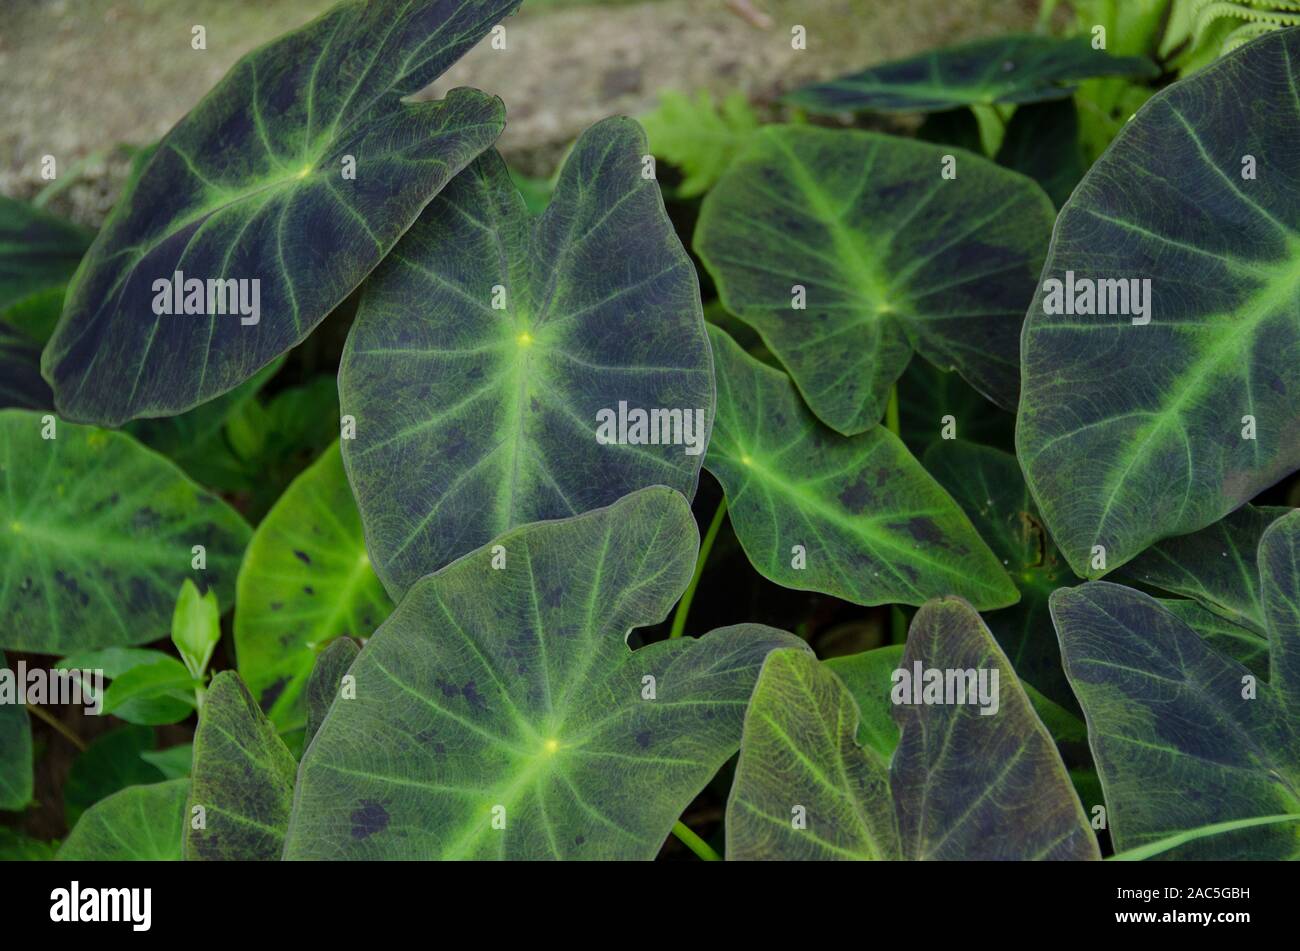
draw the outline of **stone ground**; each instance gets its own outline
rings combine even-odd
[[[577,0],[525,0],[523,11],[507,23],[507,50],[476,47],[428,92],[437,95],[456,85],[474,85],[504,98],[510,121],[499,146],[513,164],[534,174],[549,174],[563,148],[588,124],[609,114],[639,114],[654,106],[659,89],[742,91],[759,102],[795,85],[932,47],[1032,26],[1038,0],[749,0],[774,21],[768,30],[758,28],[729,9],[728,0],[651,0],[644,2]],[[319,15],[333,0],[6,0],[0,19],[0,193],[28,199],[41,190],[40,157],[56,156],[61,187],[48,206],[85,224],[98,225],[115,198],[128,164],[123,146],[154,142],[208,90],[244,52]],[[807,28],[808,49],[792,50],[789,27],[797,23]],[[191,26],[206,26],[208,50],[190,49]]]

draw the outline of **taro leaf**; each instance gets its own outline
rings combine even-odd
[[[147,642],[166,636],[180,583],[187,577],[216,590],[223,604],[232,600],[237,563],[251,532],[233,509],[189,480],[178,468],[126,435],[58,421],[54,439],[42,439],[42,416],[30,411],[0,410],[0,573],[0,643],[13,649],[56,654],[99,647]],[[206,569],[195,571],[193,546],[204,545]]]
[[[656,182],[642,178],[645,137],[634,121],[620,118],[599,122],[581,136],[563,167],[552,204],[539,219],[530,218],[500,156],[489,151],[441,193],[368,283],[338,373],[342,410],[356,419],[356,435],[342,449],[378,575],[396,599],[418,578],[517,525],[590,511],[645,485],[662,484],[693,495],[713,413],[713,377],[695,270],[671,227]],[[675,444],[663,444],[664,429],[654,426],[655,444],[636,444],[631,413],[676,412]],[[598,422],[627,410],[626,442],[598,442]]]
[[[630,652],[625,641],[632,628],[661,621],[689,582],[698,548],[698,533],[683,495],[653,486],[579,517],[517,528],[493,541],[505,550],[505,569],[492,570],[493,551],[487,546],[418,581],[350,667],[357,698],[336,701],[302,760],[285,858],[514,858],[653,859],[681,812],[738,747],[742,715],[764,657],[774,647],[803,646],[794,636],[758,625],[738,625],[695,638],[664,640]]]
[[[140,755],[144,761],[156,767],[168,779],[187,778],[190,774],[192,768],[193,752],[193,745],[188,743],[174,746],[164,750],[143,751]]]
[[[8,325],[0,324],[0,408],[52,409],[52,394],[49,387],[41,377],[39,367],[40,347],[26,336]]]
[[[1300,708],[1300,511],[1270,525],[1259,545],[1260,585],[1271,649],[1269,682],[1258,682],[1248,669],[1222,654],[1148,595],[1112,583],[1096,582],[1056,592],[1051,608],[1061,641],[1067,672],[1087,716],[1091,743],[1106,795],[1111,836],[1119,852],[1158,844],[1161,857],[1196,860],[1297,858],[1300,854],[1300,745],[1295,728]]]
[[[1014,416],[992,405],[964,381],[959,374],[942,370],[923,360],[913,360],[898,382],[901,439],[918,455],[933,442],[942,438],[946,422],[945,417],[951,416],[956,437],[973,442],[1010,447],[1014,445]]]
[[[149,725],[160,725],[176,723],[188,718],[195,706],[195,689],[201,685],[182,662],[171,656],[164,654],[154,662],[133,667],[114,679],[105,692],[102,713],[115,715],[130,722]]]
[[[895,436],[881,426],[848,439],[823,428],[805,407],[786,375],[749,357],[722,330],[710,326],[718,383],[718,412],[705,464],[724,487],[733,527],[753,566],[765,577],[787,588],[819,591],[862,604],[902,603],[917,605],[938,594],[957,593],[984,608],[1004,607],[1017,601],[1016,587],[952,498],[925,471]]]
[[[891,387],[916,351],[943,369],[955,369],[983,394],[1008,410],[1016,407],[1020,329],[1051,231],[1054,213],[1049,199],[1032,180],[960,150],[873,133],[800,126],[766,126],[702,203],[694,245],[714,279],[725,308],[752,325],[787,369],[815,414],[839,433],[854,435],[879,423]],[[957,178],[942,177],[945,155],[956,160]]]
[[[111,794],[130,786],[156,782],[162,778],[161,772],[139,756],[154,745],[153,731],[145,726],[130,725],[101,734],[74,760],[62,792],[65,816],[69,826],[74,826],[84,811]]]
[[[1265,36],[1206,70],[1157,94],[1137,113],[1090,171],[1060,215],[1040,288],[1026,319],[1023,344],[1024,385],[1016,441],[1029,486],[1054,537],[1077,574],[1099,578],[1165,537],[1197,531],[1219,519],[1300,465],[1300,321],[1295,286],[1300,264],[1294,190],[1300,144],[1300,100],[1286,83],[1300,87],[1300,30]],[[1068,297],[1090,310],[1088,298],[1105,298],[1109,315],[1047,314]],[[1260,79],[1283,84],[1279,95],[1259,96]],[[1141,291],[1142,308],[1130,297],[1125,315],[1123,289]],[[1252,417],[1257,438],[1242,438],[1250,423]],[[1243,156],[1259,163],[1253,175]]]
[[[1235,660],[1260,677],[1267,679],[1269,668],[1269,643],[1265,635],[1249,628],[1237,625],[1203,606],[1199,602],[1190,600],[1157,598],[1160,606],[1202,636],[1213,649]]]
[[[1033,178],[1042,186],[1057,208],[1063,205],[1084,175],[1086,168],[1079,130],[1078,112],[1071,98],[1019,107],[1007,126],[1005,137],[996,157],[998,163]]]
[[[184,856],[191,861],[279,859],[293,795],[296,762],[235,671],[225,671],[214,677],[204,702],[194,740],[188,814],[193,816],[199,806],[206,820],[198,830],[189,822],[184,832]]]
[[[232,390],[192,410],[176,416],[137,420],[124,428],[142,442],[169,458],[202,484],[221,490],[238,489],[219,477],[213,478],[214,470],[220,474],[230,465],[226,460],[231,453],[222,431],[229,418],[255,397],[257,393],[278,371],[283,364],[283,359],[277,359]]]
[[[856,738],[859,709],[841,680],[809,654],[775,650],[765,665],[746,716],[741,752],[727,811],[727,856],[738,859],[1096,859],[1098,848],[1061,759],[1004,656],[974,610],[957,598],[929,601],[914,617],[901,667],[998,672],[996,713],[986,716],[978,704],[896,704],[893,712],[901,737],[887,769],[877,752],[863,749]],[[807,825],[798,829],[792,819],[801,814]]]
[[[19,307],[49,293],[59,294],[72,276],[91,241],[92,233],[23,202],[0,196],[0,319],[9,319],[9,309]]]
[[[45,861],[54,859],[58,849],[57,843],[38,840],[15,830],[5,827],[0,827],[0,862],[21,861]]]
[[[1039,519],[1015,457],[1000,450],[959,440],[934,442],[923,458],[925,468],[959,503],[1007,571],[1021,594],[1015,606],[985,614],[984,620],[1007,655],[1020,678],[1037,687],[1056,702],[1074,708],[1075,701],[1061,666],[1061,659],[1048,608],[1048,597],[1055,588],[1078,581],[1066,566]]]
[[[339,4],[312,23],[246,55],[168,134],[108,218],[71,285],[63,317],[44,355],[43,372],[54,388],[59,409],[71,418],[115,425],[132,418],[176,414],[230,390],[300,341],[367,276],[445,183],[495,140],[504,125],[503,104],[477,90],[457,89],[440,102],[403,102],[436,78],[519,4],[519,0],[376,0]],[[238,315],[157,315],[155,280],[259,280],[260,316],[255,324]]]
[[[33,793],[33,750],[30,724],[25,706],[16,702],[16,697],[4,697],[0,692],[0,810],[22,810],[31,801]],[[0,659],[7,674],[6,679],[13,677],[10,687],[17,691],[16,672],[4,654],[0,652]]]
[[[341,681],[360,651],[356,642],[347,636],[332,641],[320,654],[312,670],[306,689],[306,730],[305,743],[309,744],[318,731],[341,688]]]
[[[177,861],[181,859],[182,834],[186,824],[186,799],[189,781],[184,778],[146,785],[137,785],[120,790],[88,810],[77,823],[56,856],[60,860],[85,861]]]
[[[1088,37],[1064,39],[1035,35],[1012,35],[978,41],[890,62],[825,83],[806,86],[785,95],[785,101],[816,113],[860,112],[935,112],[968,105],[1029,103],[1069,98],[1079,80],[1102,76],[1130,76],[1149,79],[1159,74],[1158,68],[1146,57],[1114,57],[1092,47]]]
[[[255,532],[239,574],[234,631],[238,668],[253,695],[282,732],[303,727],[306,711],[302,696],[318,654],[335,638],[350,636],[368,638],[393,607],[372,569],[362,534],[362,529],[336,443],[289,487]]]
[[[1265,632],[1264,610],[1260,598],[1257,554],[1260,540],[1269,525],[1292,510],[1284,507],[1255,507],[1247,505],[1201,531],[1168,539],[1154,546],[1115,572],[1113,580],[1139,584],[1195,600],[1232,623],[1263,636]]]
[[[890,698],[893,672],[901,665],[904,644],[883,647],[848,656],[828,659],[823,664],[836,675],[850,694],[859,712],[857,742],[867,753],[875,753],[881,767],[886,769],[899,740],[899,728],[893,717],[893,706]]]

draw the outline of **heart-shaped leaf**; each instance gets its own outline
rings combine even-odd
[[[1297,833],[1300,816],[1300,744],[1295,727],[1300,714],[1300,514],[1300,510],[1274,522],[1260,539],[1260,591],[1271,647],[1268,683],[1261,682],[1247,668],[1214,650],[1202,637],[1144,593],[1103,581],[1058,591],[1050,602],[1069,676],[1087,717],[1091,744],[1105,790],[1110,831],[1117,850],[1135,850],[1176,859],[1292,859],[1300,856]]]
[[[848,439],[826,429],[806,409],[786,375],[750,357],[720,329],[710,326],[718,383],[718,411],[705,465],[724,487],[733,527],[753,566],[765,577],[787,588],[820,591],[863,604],[902,603],[918,605],[935,596],[954,592],[985,608],[1005,607],[1017,601],[1016,587],[952,498],[925,472],[897,437],[881,426]]]
[[[1114,580],[1139,584],[1194,600],[1239,627],[1264,635],[1266,631],[1259,587],[1258,547],[1264,532],[1276,520],[1292,510],[1284,507],[1256,507],[1247,505],[1201,531],[1168,539],[1157,544],[1115,572]]]
[[[1131,120],[1081,183],[1060,216],[1039,289],[1026,320],[1023,343],[1024,386],[1017,431],[1018,455],[1045,521],[1077,575],[1096,578],[1130,560],[1159,539],[1205,528],[1300,465],[1300,307],[1296,290],[1300,267],[1300,210],[1293,185],[1300,172],[1300,96],[1300,30],[1266,35],[1206,70],[1157,94]],[[1276,95],[1260,96],[1260,76],[1280,84]]]
[[[362,528],[336,443],[294,481],[254,533],[239,573],[234,631],[239,672],[272,721],[283,731],[302,729],[306,714],[302,695],[319,653],[336,637],[368,637],[393,608],[369,563]]]
[[[306,715],[305,745],[310,743],[318,731],[335,699],[340,693],[341,681],[360,651],[357,642],[348,637],[340,637],[329,644],[318,656],[308,681],[305,697]]]
[[[916,351],[943,368],[957,370],[983,394],[1008,410],[1017,405],[1019,333],[1055,216],[1050,200],[1032,180],[960,150],[874,133],[799,126],[764,127],[703,202],[694,241],[727,309],[753,326],[788,370],[813,412],[833,429],[850,436],[879,423],[890,389]],[[955,178],[944,174],[950,159]]]
[[[1211,610],[1192,600],[1156,598],[1158,604],[1204,638],[1213,649],[1239,662],[1253,673],[1267,679],[1269,667],[1269,643],[1266,635],[1250,628],[1237,625]]]
[[[493,548],[485,547],[418,581],[350,667],[357,698],[336,700],[303,758],[285,853],[286,858],[654,858],[678,816],[738,746],[742,714],[764,657],[772,648],[803,645],[790,635],[754,624],[721,629],[702,637],[661,641],[631,652],[625,642],[630,629],[662,620],[690,581],[699,541],[688,503],[678,492],[654,486],[579,517],[517,528],[495,540],[504,567],[494,568]]]
[[[343,453],[378,575],[396,599],[417,579],[516,525],[582,513],[646,485],[663,484],[692,496],[712,420],[713,380],[696,274],[665,212],[656,182],[644,177],[645,136],[631,119],[608,119],[587,130],[572,149],[547,212],[531,220],[500,156],[489,151],[439,195],[367,285],[338,375],[342,412],[356,419],[356,438],[344,440]]]
[[[1007,571],[1020,593],[1020,600],[1010,608],[985,614],[984,619],[1021,679],[1029,682],[1057,702],[1074,707],[1074,698],[1061,667],[1060,654],[1048,608],[1048,596],[1058,587],[1078,581],[1065,564],[1037,514],[1015,456],[997,449],[958,440],[941,440],[932,444],[923,458],[925,468],[957,500]]]
[[[186,827],[186,800],[190,780],[177,779],[153,784],[131,786],[117,792],[98,803],[83,814],[57,854],[57,859],[73,861],[177,861],[181,859],[182,830]]]
[[[189,480],[178,468],[126,435],[44,418],[32,411],[0,410],[0,572],[0,645],[19,650],[57,654],[103,646],[144,643],[166,636],[178,591],[185,577],[216,590],[222,603],[231,601],[238,562],[251,531],[233,509]]]
[[[918,112],[941,111],[968,105],[1018,104],[1069,98],[1079,80],[1103,76],[1127,76],[1152,79],[1160,70],[1146,57],[1114,57],[1093,48],[1087,37],[1065,39],[1036,35],[1012,35],[977,41],[893,61],[827,82],[806,86],[785,95],[785,101],[816,113],[859,112]]]
[[[913,621],[899,671],[924,682],[895,677],[894,714],[901,735],[891,761],[858,744],[858,706],[840,679],[807,652],[779,650],[768,656],[746,716],[741,752],[727,811],[727,856],[736,859],[1098,859],[1099,850],[1062,761],[1001,651],[972,608],[958,599],[936,599],[921,607]],[[952,673],[969,675],[962,684],[982,683],[979,694],[945,695],[943,685],[956,682]],[[940,672],[938,699],[931,699],[932,671]]]
[[[0,408],[49,409],[53,406],[51,390],[39,374],[40,347],[28,337],[8,325],[0,324]]]
[[[16,697],[0,697],[0,810],[22,810],[33,798],[33,750],[30,724],[25,706],[16,702]],[[0,659],[8,677],[16,678],[16,672],[4,654],[0,652]],[[11,680],[8,689],[17,690],[17,681]]]
[[[453,90],[443,102],[404,102],[439,76],[521,0],[373,0],[367,3],[341,3],[313,22],[247,55],[165,137],[107,220],[70,285],[63,317],[44,355],[43,371],[65,416],[114,426],[135,417],[177,414],[231,389],[304,338],[380,261],[443,185],[496,139],[504,123],[501,101],[470,89]]]
[[[0,196],[0,319],[9,320],[11,309],[20,308],[45,295],[60,296],[91,241],[92,233],[20,201]]]
[[[184,856],[191,861],[235,860],[244,861],[279,859],[293,795],[296,762],[235,671],[225,671],[214,677],[202,708],[194,741],[188,812],[192,817],[202,816],[203,822],[190,821],[184,830]]]

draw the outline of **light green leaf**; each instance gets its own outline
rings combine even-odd
[[[183,663],[168,655],[164,655],[155,662],[134,666],[113,680],[105,692],[102,713],[116,715],[130,722],[149,725],[161,725],[179,722],[191,714],[195,705],[194,690],[202,684],[191,673]]]
[[[845,436],[862,432],[880,421],[890,390],[916,351],[943,369],[955,369],[984,395],[1008,410],[1017,405],[1019,332],[1055,217],[1050,200],[1032,180],[961,150],[874,133],[801,126],[765,126],[703,202],[694,241],[727,309],[753,326],[788,370],[814,414]],[[956,178],[944,177],[945,162],[955,162]]]
[[[642,176],[645,137],[634,121],[615,117],[589,128],[572,149],[547,212],[532,220],[497,153],[488,152],[439,195],[367,285],[338,374],[342,411],[356,419],[356,438],[344,441],[343,453],[378,576],[396,599],[417,579],[516,525],[582,513],[646,485],[662,484],[693,495],[712,417],[713,381],[696,274],[665,212],[657,183]],[[677,413],[676,442],[662,443],[663,429],[654,426],[655,445],[631,443],[650,429],[615,443],[597,440],[602,414],[619,414],[620,409]]]
[[[71,861],[177,861],[181,859],[181,841],[186,822],[186,798],[189,780],[179,779],[148,785],[137,785],[120,790],[88,810],[77,823],[57,854],[56,859]]]
[[[166,779],[173,779],[188,778],[191,772],[193,755],[193,745],[189,743],[176,745],[164,750],[150,750],[141,752],[140,756],[146,762],[158,769]]]
[[[102,670],[104,678],[111,681],[123,677],[137,668],[156,667],[154,674],[166,672],[165,679],[181,675],[189,683],[189,676],[183,665],[170,655],[158,650],[123,647],[112,647],[82,652],[61,659],[54,665],[60,669]],[[115,695],[116,708],[111,712],[117,717],[131,723],[146,724],[168,724],[180,722],[194,712],[195,700],[192,687],[185,691],[173,690],[173,684],[160,691],[140,690],[138,696],[124,697],[133,677]],[[82,689],[89,704],[94,702],[94,685],[89,679],[82,678]],[[136,688],[152,685],[151,675],[141,675],[141,679],[136,680]],[[105,704],[100,713],[107,713],[107,691]]]
[[[189,480],[178,468],[124,434],[58,421],[53,439],[42,439],[43,417],[31,411],[0,410],[0,644],[13,649],[58,654],[105,646],[143,643],[166,636],[180,582],[189,577],[216,591],[222,601],[232,598],[237,564],[249,537],[249,527],[233,509]],[[203,546],[206,568],[196,571],[194,546]]]
[[[712,93],[699,89],[694,98],[674,89],[660,92],[658,108],[641,117],[653,154],[681,168],[685,177],[677,189],[678,197],[689,198],[701,195],[714,185],[759,127],[759,121],[743,93],[732,93],[715,104]]]
[[[485,546],[418,582],[351,665],[357,699],[337,699],[304,756],[285,851],[286,858],[516,858],[653,859],[681,813],[738,746],[743,710],[764,657],[774,647],[801,646],[797,638],[759,625],[742,625],[628,650],[630,629],[661,621],[689,582],[699,540],[687,501],[676,491],[652,486],[582,516],[516,528],[494,541],[506,551],[505,569],[492,569],[492,550]]]
[[[200,861],[228,860],[246,861],[279,859],[293,795],[296,762],[235,672],[226,670],[215,677],[205,699],[194,741],[188,808],[191,817],[200,806],[205,820],[201,829],[192,821],[184,832],[185,860]]]
[[[318,655],[337,637],[369,637],[393,607],[371,567],[358,516],[336,443],[293,483],[257,529],[247,550],[238,581],[234,633],[239,672],[272,721],[283,731],[302,728],[306,713],[302,695]]]
[[[724,487],[733,527],[753,566],[766,578],[791,589],[820,591],[863,604],[902,603],[919,605],[932,596],[954,592],[985,608],[1003,607],[1017,601],[1016,587],[955,502],[922,468],[895,436],[881,426],[847,439],[821,426],[805,408],[787,377],[744,353],[722,330],[709,327],[718,379],[718,413],[705,465]]]
[[[520,4],[516,0],[373,0],[338,4],[316,20],[242,57],[212,91],[167,133],[103,226],[69,287],[64,315],[44,355],[43,370],[64,416],[113,426],[131,418],[176,414],[228,391],[307,336],[379,263],[443,185],[496,139],[504,124],[504,105],[477,90],[455,89],[442,102],[410,101]],[[258,281],[259,314],[206,304],[202,316],[159,313],[160,279],[174,282],[177,273],[192,281]],[[246,283],[242,306],[251,304],[252,284]]]
[[[1028,103],[1068,98],[1080,79],[1118,75],[1151,78],[1159,74],[1158,68],[1143,56],[1116,57],[1092,48],[1089,37],[1064,39],[1040,35],[1009,35],[937,50],[894,61],[824,83],[802,87],[786,95],[784,100],[812,112],[923,112],[948,110],[966,105],[983,105]]]
[[[1283,31],[1260,39],[1195,76],[1166,88],[1143,106],[1081,183],[1059,218],[1040,287],[1028,313],[1023,340],[1023,391],[1017,429],[1017,452],[1044,520],[1077,575],[1096,578],[1124,564],[1157,541],[1209,526],[1300,465],[1300,301],[1300,223],[1292,184],[1300,137],[1300,53],[1300,31]],[[1046,313],[1079,299],[1086,311],[1088,291],[1106,300],[1108,315]],[[1260,76],[1275,77],[1278,95],[1259,96]]]
[[[214,650],[220,639],[220,613],[215,592],[210,589],[202,595],[187,577],[182,585],[173,616],[171,631],[171,638],[190,674],[196,679],[201,678],[206,670]]]
[[[1098,847],[1056,748],[994,640],[970,605],[951,597],[928,602],[915,616],[900,667],[913,676],[916,669],[968,671],[987,678],[988,692],[965,702],[912,703],[905,682],[894,688],[894,717],[901,735],[892,759],[858,745],[858,705],[840,679],[808,653],[782,650],[768,656],[746,716],[741,752],[727,811],[727,856],[734,859],[908,859],[912,860],[1099,859]]]

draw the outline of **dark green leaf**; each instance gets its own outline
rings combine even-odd
[[[942,438],[947,423],[952,422],[955,437],[973,442],[1010,447],[1014,445],[1014,416],[990,403],[956,373],[945,371],[924,360],[912,360],[898,383],[901,439],[918,455],[933,442]]]
[[[91,233],[20,201],[0,196],[0,319],[8,320],[10,308],[20,307],[49,292],[60,293],[71,277],[91,241]]]
[[[186,798],[189,780],[179,779],[148,785],[138,785],[120,790],[88,810],[77,823],[56,856],[59,860],[80,861],[177,861],[181,859],[181,840],[186,821]]]
[[[6,827],[0,827],[0,862],[21,861],[45,861],[54,859],[58,849],[58,843],[41,841]]]
[[[336,444],[292,484],[255,532],[239,574],[234,632],[239,672],[272,721],[283,731],[302,728],[306,712],[302,695],[318,655],[332,640],[342,637],[368,638],[393,608],[372,569],[362,534],[362,527]]]
[[[645,485],[662,484],[693,495],[712,414],[713,384],[696,274],[667,217],[657,184],[642,175],[646,143],[640,128],[629,119],[609,119],[589,128],[577,142],[560,176],[554,199],[540,219],[530,219],[499,155],[488,152],[439,195],[367,285],[339,372],[342,411],[356,418],[356,438],[343,441],[343,453],[378,575],[395,598],[417,579],[516,525],[582,513]],[[654,409],[677,412],[681,440],[690,422],[693,445],[659,443],[652,445],[597,441],[601,413],[619,414],[620,406],[646,413]]]
[[[202,828],[194,820],[185,828],[184,851],[186,860],[278,860],[292,801],[297,764],[236,673],[227,670],[215,676],[203,704],[194,741],[188,814],[203,817]]]
[[[0,810],[23,810],[31,800],[33,792],[33,751],[30,724],[25,706],[18,703],[16,697],[0,698]],[[0,660],[7,671],[12,671],[16,679],[16,672],[4,654],[0,652]],[[12,686],[17,689],[16,681]]]
[[[1084,175],[1086,168],[1079,132],[1078,113],[1073,101],[1068,99],[1018,107],[1007,127],[1005,137],[996,157],[998,163],[1033,178],[1042,186],[1057,208],[1063,205]]]
[[[904,371],[915,349],[940,368],[957,370],[983,394],[1005,408],[1016,407],[1020,330],[1055,216],[1048,197],[1032,181],[977,156],[936,145],[872,133],[801,126],[765,126],[703,202],[694,245],[715,280],[726,309],[752,325],[787,369],[814,413],[835,430],[850,436],[879,423],[892,385]],[[955,162],[956,178],[943,177],[946,156]]]
[[[90,743],[88,747],[73,763],[62,791],[65,817],[69,826],[75,825],[83,812],[107,796],[129,786],[156,782],[163,777],[158,769],[141,759],[140,754],[154,746],[153,731],[147,727],[131,725],[119,728],[103,734]]]
[[[677,818],[738,746],[742,714],[764,656],[775,647],[803,645],[789,634],[752,624],[720,629],[702,637],[661,641],[631,652],[625,643],[631,629],[662,620],[689,582],[697,553],[698,535],[687,501],[676,491],[656,486],[630,494],[610,507],[565,520],[523,526],[494,540],[505,550],[505,568],[492,569],[492,548],[484,547],[416,583],[350,667],[357,699],[337,699],[303,758],[285,853],[287,858],[531,858],[650,859],[656,855]]]
[[[192,744],[187,743],[177,745],[164,750],[150,751],[144,751],[140,754],[142,759],[159,769],[166,779],[188,778],[192,769],[193,749]]]
[[[376,0],[339,4],[311,23],[248,54],[165,137],[109,217],[69,289],[64,316],[44,355],[43,371],[65,416],[114,425],[132,418],[180,413],[233,388],[301,340],[367,276],[443,185],[496,139],[504,123],[502,102],[475,90],[456,89],[440,102],[405,102],[435,79],[519,4],[519,0]],[[235,315],[158,315],[155,282],[180,272],[188,279],[259,281],[260,319]],[[344,177],[348,156],[355,158],[355,178]]]
[[[1056,592],[1052,608],[1069,676],[1088,719],[1090,740],[1106,794],[1111,835],[1117,850],[1151,849],[1161,857],[1194,860],[1297,858],[1300,815],[1300,743],[1294,726],[1300,714],[1300,511],[1271,524],[1259,544],[1260,587],[1271,650],[1269,682],[1259,682],[1246,667],[1213,649],[1200,635],[1143,593],[1103,581]]]
[[[53,407],[51,390],[39,374],[40,346],[25,335],[5,324],[0,324],[0,408],[49,409]]]
[[[241,517],[223,502],[194,484],[178,468],[124,434],[58,421],[54,439],[42,439],[42,417],[32,411],[0,410],[0,585],[0,644],[14,649],[57,654],[103,646],[143,643],[163,637],[169,628],[177,590],[186,577],[215,589],[222,602],[232,600],[237,564],[251,533]],[[203,545],[206,569],[194,570],[194,546]]]
[[[919,605],[932,596],[955,592],[986,608],[1004,607],[1017,601],[1016,587],[952,498],[923,469],[895,436],[881,426],[847,439],[823,427],[804,406],[787,377],[744,353],[722,330],[710,326],[718,384],[718,412],[705,464],[724,487],[733,527],[753,566],[765,577],[785,587],[820,591],[863,604],[902,603]]]
[[[1046,531],[1031,500],[1016,458],[1008,452],[959,440],[933,442],[923,459],[926,470],[957,500],[1006,569],[1020,593],[1020,602],[1004,610],[987,613],[984,619],[1020,677],[1059,703],[1074,707],[1074,697],[1065,678],[1048,608],[1048,595],[1058,587],[1076,582]]]
[[[1300,308],[1296,295],[1300,241],[1291,158],[1300,146],[1300,74],[1300,31],[1285,31],[1262,38],[1197,75],[1161,91],[1138,112],[1080,184],[1059,219],[1040,288],[1029,310],[1023,341],[1024,390],[1019,410],[1017,447],[1026,478],[1048,526],[1077,575],[1097,578],[1129,561],[1155,542],[1209,526],[1300,465]],[[1071,298],[1099,289],[1110,315],[1047,314]],[[1100,286],[1141,291],[1142,307],[1116,293]],[[1279,93],[1261,97],[1258,85],[1266,75]],[[1075,276],[1075,296],[1068,293],[1070,274]]]
[[[1235,660],[1260,677],[1267,679],[1269,668],[1269,644],[1266,636],[1250,628],[1237,625],[1203,606],[1197,601],[1178,599],[1157,599],[1160,606],[1202,636],[1213,649]]]
[[[306,744],[310,744],[323,722],[340,690],[342,679],[361,650],[355,641],[347,637],[341,637],[332,642],[320,653],[312,670],[306,689]]]
[[[1195,600],[1235,625],[1253,631],[1262,638],[1265,633],[1264,609],[1260,599],[1257,554],[1260,540],[1269,525],[1292,510],[1281,507],[1255,507],[1247,505],[1201,531],[1168,539],[1154,546],[1114,573],[1114,580],[1142,585]]]
[[[1011,35],[968,43],[890,62],[825,83],[803,87],[785,95],[785,101],[816,113],[871,111],[882,112],[917,112],[940,111],[960,106],[1025,103],[1064,99],[1071,95],[1078,81],[1094,77],[1118,75],[1151,78],[1159,74],[1158,68],[1145,57],[1114,57],[1092,47],[1088,37],[1065,39],[1036,35]]]
[[[912,674],[919,663],[926,669],[966,671],[985,676],[992,691],[963,703],[913,704],[903,682],[891,693],[900,736],[891,760],[858,745],[858,705],[839,678],[808,653],[780,650],[769,655],[746,716],[741,752],[727,812],[727,855],[739,859],[1098,859],[1098,847],[1056,748],[991,635],[970,606],[955,597],[930,601],[916,613],[902,659],[902,671]]]

